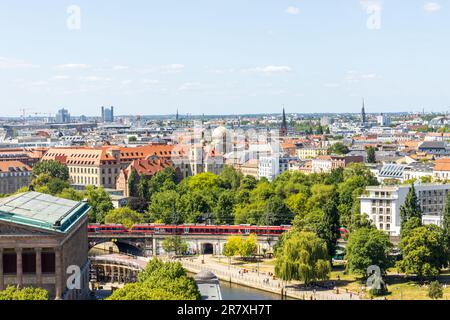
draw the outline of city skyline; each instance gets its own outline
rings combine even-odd
[[[188,3],[145,1],[132,1],[124,11],[118,1],[111,1],[106,5],[81,0],[74,3],[65,1],[57,5],[49,1],[27,4],[27,10],[10,0],[0,3],[0,34],[7,45],[0,49],[0,75],[2,116],[20,116],[24,107],[31,113],[55,114],[59,108],[68,108],[73,115],[98,115],[101,106],[115,106],[118,114],[164,115],[177,113],[204,115],[279,113],[284,104],[288,113],[329,113],[338,112],[359,113],[361,106],[361,97],[365,98],[368,112],[448,112],[450,97],[445,85],[448,80],[450,46],[445,43],[446,29],[450,25],[449,12],[444,1],[368,1],[350,0],[339,4],[328,1],[249,1],[245,3],[233,1],[214,3],[196,1]]]

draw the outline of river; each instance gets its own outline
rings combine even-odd
[[[280,300],[282,299],[281,295],[276,294],[256,289],[227,282],[221,281],[220,284],[222,296],[223,300]],[[291,300],[288,297],[287,300]]]

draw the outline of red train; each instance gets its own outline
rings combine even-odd
[[[240,225],[223,225],[219,226],[209,225],[180,225],[150,224],[141,224],[133,225],[130,229],[126,229],[122,224],[91,224],[87,227],[89,233],[115,234],[120,233],[124,233],[159,234],[209,234],[230,235],[249,234],[253,233],[257,235],[279,235],[290,230],[291,226],[284,225],[282,226],[262,226]]]

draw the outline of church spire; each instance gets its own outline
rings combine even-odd
[[[285,109],[283,105],[282,122],[280,131],[280,135],[282,136],[286,136],[287,134],[287,122],[286,118]]]
[[[367,119],[365,109],[365,100],[363,97],[362,102],[361,119],[363,125],[367,123]]]

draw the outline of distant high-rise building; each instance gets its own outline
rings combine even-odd
[[[101,110],[102,122],[114,122],[114,108],[112,105],[110,108],[106,108],[102,106]]]
[[[71,119],[68,110],[63,108],[63,109],[58,110],[58,112],[56,116],[56,122],[59,123],[70,123]]]
[[[365,110],[365,102],[363,98],[362,102],[361,119],[362,124],[365,125],[367,122],[367,118]]]
[[[383,126],[387,126],[391,123],[390,118],[388,115],[381,113],[381,114],[377,116],[377,121],[378,125]]]
[[[285,136],[287,135],[288,127],[285,112],[284,106],[283,108],[282,121],[280,130],[280,134],[281,136]]]

